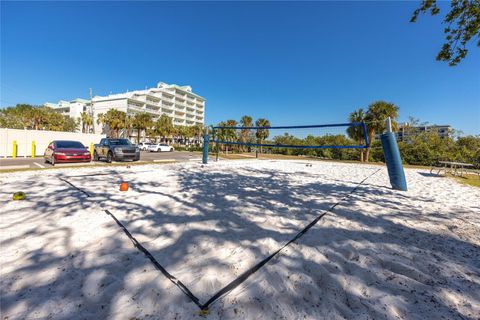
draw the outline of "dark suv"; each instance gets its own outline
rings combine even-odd
[[[124,160],[129,160],[138,161],[140,158],[140,149],[135,145],[131,143],[128,139],[120,138],[102,138],[100,143],[95,145],[93,157],[94,160],[97,161],[101,158],[105,158],[107,162],[117,161]]]

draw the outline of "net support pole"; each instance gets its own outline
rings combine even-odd
[[[208,159],[209,143],[209,138],[208,131],[206,131],[204,135],[203,148],[203,155],[202,162],[203,164],[207,164],[208,163]]]
[[[403,167],[399,149],[398,146],[395,135],[392,131],[391,120],[389,116],[386,123],[387,131],[381,135],[381,139],[383,151],[390,181],[391,185],[393,189],[403,191],[407,191],[407,185]]]

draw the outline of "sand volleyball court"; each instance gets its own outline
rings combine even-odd
[[[123,167],[66,169],[0,174],[0,207],[1,319],[188,319],[205,317],[215,319],[478,319],[480,315],[480,189],[458,184],[453,180],[432,175],[425,170],[406,169],[409,190],[405,192],[391,191],[386,168],[381,166],[295,160],[240,160],[215,162],[203,166],[196,162],[178,164]],[[26,191],[27,200],[11,201],[12,194],[17,191]],[[129,190],[123,193],[118,190],[121,181],[129,181]],[[252,268],[268,257],[272,259],[252,272]],[[208,305],[208,313],[199,309],[217,295]],[[308,231],[298,236],[309,225]]]

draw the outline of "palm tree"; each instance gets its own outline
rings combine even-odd
[[[153,126],[152,117],[151,115],[145,112],[141,112],[143,113],[136,113],[133,118],[132,120],[132,124],[133,128],[135,128],[137,132],[137,143],[140,143],[141,132],[142,130],[146,130]]]
[[[31,125],[32,129],[37,130],[42,129],[46,123],[47,112],[44,108],[36,107],[32,107],[28,112],[27,118],[28,118]]]
[[[126,138],[130,138],[131,133],[133,126],[133,118],[131,115],[127,114],[126,114],[124,126],[125,132],[124,130],[124,134]]]
[[[257,142],[258,144],[262,144],[264,140],[268,138],[269,136],[269,130],[266,128],[258,128],[256,132]],[[261,118],[256,121],[256,126],[259,127],[270,127],[270,123],[269,120],[262,118]],[[262,146],[260,146],[260,153],[262,153]]]
[[[367,123],[367,131],[369,142],[369,146],[373,143],[376,133],[382,133],[386,128],[386,120],[389,116],[392,120],[392,130],[397,130],[397,124],[396,120],[398,116],[399,107],[392,103],[387,102],[383,101],[377,101],[369,104],[368,110],[366,114],[365,119]],[[366,150],[365,161],[368,162],[370,153],[370,146]]]
[[[154,132],[159,135],[165,140],[174,133],[174,127],[172,122],[172,118],[171,118],[164,114],[162,114],[157,120],[154,125]]]
[[[105,122],[112,131],[115,132],[115,137],[118,138],[119,136],[119,131],[125,127],[125,123],[126,113],[122,111],[120,111],[116,109],[109,109],[105,115]]]
[[[359,126],[351,126],[347,128],[347,133],[350,138],[356,141],[361,145],[365,142],[363,128]],[[352,112],[349,116],[349,121],[352,122],[364,122],[365,120],[366,115],[363,109],[359,107],[359,109]],[[364,149],[360,149],[360,161],[363,162],[364,160]]]
[[[252,133],[250,129],[241,129],[240,134],[239,140],[243,143],[247,143],[250,142]],[[252,127],[253,125],[253,120],[251,116],[245,115],[241,118],[240,123],[242,127]],[[243,146],[242,145],[242,150],[245,151],[247,147]]]
[[[82,132],[84,133],[88,133],[91,125],[93,125],[93,120],[91,116],[87,113],[85,112],[81,112],[80,117],[81,115],[82,128]]]
[[[238,139],[237,134],[235,129],[223,129],[225,132],[225,139],[228,141],[233,142],[237,142]],[[236,120],[227,120],[225,125],[227,126],[225,127],[236,127],[238,123],[237,122]],[[228,154],[228,145],[226,145],[226,151]],[[232,150],[234,149],[232,145]]]
[[[202,137],[205,131],[205,127],[201,124],[195,124],[192,128],[193,133],[195,138],[196,138],[196,142],[197,146],[199,145],[202,140]]]
[[[101,125],[101,133],[103,134],[105,131],[105,115],[103,113],[99,113],[97,116],[97,120],[96,121],[97,125]]]

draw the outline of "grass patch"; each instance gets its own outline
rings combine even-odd
[[[469,185],[475,187],[480,188],[480,176],[478,175],[473,175],[469,174],[462,177],[454,176],[452,176],[456,181],[462,184]]]

